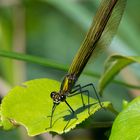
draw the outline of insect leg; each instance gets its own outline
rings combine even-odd
[[[71,90],[69,97],[72,96],[79,94],[81,94],[81,98],[83,106],[85,106],[84,99],[83,98],[83,94],[81,93],[83,93],[81,89],[81,85],[79,84],[77,85],[73,88],[74,89],[72,92]],[[78,88],[76,89],[75,90],[74,88]],[[74,93],[77,92],[78,91],[78,93]]]
[[[101,107],[102,107],[102,105],[99,97],[97,92],[93,83],[89,83],[89,84],[82,86],[81,89],[85,88],[86,87],[92,87],[96,96],[97,100],[98,100]]]
[[[54,103],[52,109],[50,120],[50,128],[52,128],[52,120],[54,112],[56,108],[57,104]]]
[[[65,99],[65,102],[72,112],[73,114],[74,112],[74,111],[67,101]]]

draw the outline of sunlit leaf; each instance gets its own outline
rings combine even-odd
[[[0,128],[2,126],[1,115],[1,106],[0,109]]]
[[[126,107],[127,107],[129,102],[125,100],[123,100],[122,104],[123,102],[123,106],[122,106],[124,110]]]
[[[88,110],[89,106],[87,103],[87,97],[88,96],[84,95],[84,100],[86,105],[84,108],[82,105],[81,96],[79,95],[68,97],[67,101],[72,107],[75,111],[74,115],[70,111],[67,105],[63,102],[58,105],[55,111],[53,119],[53,127],[49,129],[50,125],[50,119],[51,111],[53,103],[51,98],[50,97],[50,93],[53,91],[58,91],[59,87],[60,87],[60,83],[56,81],[47,79],[35,79],[37,80],[32,80],[24,83],[20,86],[17,86],[11,90],[7,96],[3,99],[2,104],[2,124],[5,130],[6,129],[10,129],[10,124],[15,125],[23,125],[27,130],[29,135],[33,136],[34,135],[40,134],[46,132],[53,131],[59,133],[67,132],[68,131],[73,128],[78,124],[85,120],[85,119],[89,117],[89,115]],[[100,109],[102,107],[98,104],[97,100],[90,98],[91,103],[90,106],[90,113],[93,114]],[[111,111],[111,104],[108,102],[103,102],[102,104],[104,108],[109,108]]]
[[[113,125],[110,138],[109,140],[139,140],[140,138],[140,97],[137,97],[137,98],[133,100],[133,101],[129,103],[127,107],[118,115]]]

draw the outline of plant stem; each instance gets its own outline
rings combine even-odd
[[[13,52],[4,51],[0,51],[0,55],[1,57],[5,57],[15,59],[24,61],[32,63],[34,63],[48,67],[49,67],[60,70],[65,71],[66,71],[68,70],[68,66],[61,64],[59,64],[53,61],[48,59],[35,56],[25,54]],[[140,86],[129,84],[119,80],[113,80],[114,83],[119,84],[125,86],[127,86],[129,88],[140,89]],[[90,71],[87,71],[83,73],[89,76],[92,76],[98,78],[100,77],[100,74],[98,74],[94,72],[94,73]]]

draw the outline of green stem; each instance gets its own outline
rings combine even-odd
[[[129,88],[138,89],[140,89],[140,86],[136,85],[133,85],[119,80],[113,80],[113,83],[125,86]],[[98,78],[100,78],[100,74],[94,72],[94,73],[90,71],[87,71],[83,73],[89,76],[92,76]]]
[[[92,126],[95,128],[107,128],[112,126],[113,122],[114,121],[110,121],[106,122],[94,122]]]
[[[105,109],[107,109],[113,113],[113,114],[117,116],[119,113],[113,106],[112,104],[110,105]]]
[[[54,62],[51,60],[35,56],[25,54],[13,52],[1,51],[0,52],[0,56],[14,59],[19,60],[20,60],[28,62],[34,63],[45,66],[53,68],[56,68],[60,70],[67,71],[68,67],[62,65]]]
[[[13,59],[20,60],[28,62],[34,63],[45,66],[60,70],[65,71],[69,70],[68,69],[68,66],[62,65],[63,64],[59,64],[55,62],[52,62],[54,61],[48,59],[42,58],[35,56],[24,54],[13,52],[4,51],[0,51],[0,56],[3,57],[11,58]],[[140,89],[140,86],[138,86],[130,84],[117,80],[113,80],[114,83],[126,86],[130,88],[139,89]],[[87,71],[83,73],[89,76],[92,76],[98,78],[100,77],[100,75],[94,72],[94,73],[90,71]]]

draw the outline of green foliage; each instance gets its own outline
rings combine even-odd
[[[82,105],[81,100],[79,95],[71,97],[67,100],[75,111],[75,114],[70,113],[69,109],[65,103],[60,103],[57,108],[54,115],[53,120],[53,127],[49,129],[50,123],[50,116],[53,103],[51,98],[49,96],[52,91],[59,91],[60,83],[56,81],[47,79],[35,79],[37,80],[32,80],[22,84],[21,86],[17,86],[11,90],[7,96],[3,100],[1,106],[1,112],[0,114],[1,118],[0,125],[3,129],[8,130],[22,124],[26,128],[29,135],[32,136],[47,132],[54,131],[52,132],[62,133],[67,132],[76,127],[76,125],[80,123],[89,117],[88,110],[88,106],[84,107]],[[124,110],[120,113],[114,123],[110,139],[120,139],[119,135],[120,137],[124,132],[125,134],[124,140],[129,137],[130,139],[137,138],[139,133],[139,126],[140,122],[138,120],[139,114],[138,114],[140,98],[138,98],[131,102],[133,103],[128,103],[127,101],[123,101],[123,106]],[[102,75],[100,84],[102,85],[101,90],[112,80],[114,76],[118,74],[120,70],[121,70],[128,65],[135,62],[139,62],[140,57],[128,57],[119,55],[115,55],[110,57],[106,63],[105,68],[105,73]],[[45,65],[49,65],[49,63],[45,63],[45,60],[41,59],[36,59],[36,57],[25,55],[19,55],[15,53],[11,53],[1,52],[1,56],[9,56],[17,59],[26,60],[37,63]],[[102,108],[94,98],[90,98],[93,104],[90,108],[92,114],[93,114]],[[115,110],[109,102],[103,102],[102,105],[105,108],[116,114]],[[130,137],[132,133],[130,128],[135,125],[135,133]],[[87,106],[87,97],[88,96],[84,95],[84,99]],[[120,130],[122,131],[117,131]]]
[[[27,129],[28,133],[30,136],[37,135],[42,133],[51,131],[59,133],[63,133],[68,131],[75,127],[76,127],[76,125],[80,123],[89,117],[88,109],[89,107],[87,103],[87,97],[88,96],[84,95],[84,100],[87,106],[83,107],[82,104],[80,97],[82,97],[79,95],[68,97],[67,100],[72,107],[75,111],[75,115],[71,113],[68,107],[65,103],[60,103],[56,109],[55,112],[53,119],[53,126],[54,127],[50,128],[50,119],[51,111],[53,103],[51,98],[50,97],[50,93],[53,91],[58,91],[60,86],[60,83],[56,81],[47,79],[35,79],[37,80],[32,80],[22,84],[21,86],[17,86],[10,91],[8,95],[4,98],[2,102],[1,109],[2,124],[4,129],[9,129],[13,127],[13,125],[22,125]],[[93,114],[102,108],[98,103],[98,101],[93,99],[94,98],[90,98],[91,105],[90,108],[90,113]],[[105,108],[109,108],[110,110],[114,110],[109,102],[103,102],[102,105]]]
[[[2,126],[1,115],[1,105],[0,108],[0,128]]]
[[[17,130],[18,129],[15,129],[8,132],[3,130],[0,131],[0,140],[10,140],[8,139],[13,140],[19,140],[22,138],[18,135]]]
[[[110,138],[109,140],[139,140],[140,138],[140,97],[138,97],[133,100],[133,101],[129,103],[125,109],[118,115],[113,124],[113,125]]]
[[[24,1],[18,4],[9,2],[8,5],[3,5],[4,0],[0,4],[0,49],[5,51],[0,51],[0,55],[8,58],[0,58],[0,81],[2,79],[11,84],[15,81],[22,83],[16,80],[13,74],[18,72],[20,69],[15,69],[15,65],[13,65],[13,58],[21,61],[36,63],[34,64],[27,63],[27,79],[31,79],[41,77],[47,77],[56,78],[60,80],[64,74],[74,55],[81,42],[85,32],[89,27],[92,17],[97,6],[98,0],[85,1],[51,0],[36,0]],[[128,55],[140,55],[140,48],[139,46],[140,42],[139,38],[140,34],[140,30],[139,25],[140,25],[139,10],[140,0],[127,1],[127,6],[117,34],[117,41],[111,46],[114,46],[116,52],[121,52]],[[118,83],[125,86],[121,89],[118,89],[119,86],[114,84],[107,89],[113,94],[104,94],[105,99],[112,101],[115,106],[115,102],[119,107],[124,97],[122,93],[126,93],[125,99],[128,99],[129,91],[128,87],[138,89],[140,86],[131,85],[128,83],[112,80],[119,72],[124,67],[134,62],[139,62],[138,57],[133,57],[133,58],[121,56],[117,56],[115,61],[118,62],[118,66],[109,62],[107,68],[102,76],[99,88],[101,92],[107,93],[104,89],[108,84],[109,82]],[[16,102],[19,97],[15,96],[19,93],[12,93],[11,92],[6,96],[14,106],[9,106],[5,99],[2,101],[5,105],[3,111],[2,117],[0,109],[0,126],[3,125],[7,129],[13,128],[16,124],[24,125],[28,132],[28,127],[14,119],[21,113],[20,105],[18,108],[19,112],[15,111]],[[90,64],[85,72],[88,77],[81,76],[81,84],[91,79],[95,82],[98,80],[100,71],[105,58],[105,53],[103,53],[100,58],[95,60],[95,65]],[[24,21],[21,23],[26,23],[26,29],[23,29],[23,35],[21,32],[17,32],[16,28],[20,26],[14,24],[17,17],[19,17]],[[15,131],[6,132],[0,131],[0,140],[9,139],[8,136],[12,139],[19,140],[19,138],[13,138],[12,134],[19,133]],[[63,103],[57,107],[53,121],[55,121],[55,117],[59,116],[61,111],[62,105],[65,110],[69,108]],[[24,112],[28,111],[28,107],[37,107],[38,103],[30,104],[32,99],[27,99],[28,103],[24,99],[25,105],[29,105]],[[15,37],[19,33],[23,38],[26,33],[26,38],[25,42],[20,42],[20,39]],[[139,68],[135,67],[133,69],[133,73],[138,79],[139,73]],[[14,53],[20,49],[26,50],[26,54],[32,54],[33,56],[30,55]],[[81,123],[82,119],[80,118],[84,113],[86,116],[86,109],[83,114],[79,113],[78,123]],[[9,119],[6,117],[10,115],[10,111],[14,110],[15,112],[11,113],[15,118]],[[123,105],[124,111],[128,105],[128,101],[123,101]],[[39,126],[38,133],[42,133],[50,130],[39,129],[41,128]],[[116,133],[118,134],[120,130],[116,131],[112,130],[111,139]],[[49,96],[51,94],[48,92],[49,95],[43,96],[47,97],[51,104],[50,109],[52,105],[52,101]],[[72,97],[72,99],[76,98],[80,104],[79,107],[81,107],[81,101],[79,97]],[[18,40],[18,47],[15,50],[14,41]],[[46,114],[50,116],[51,110],[47,110],[48,106],[46,108]],[[28,122],[32,129],[34,126],[33,121]],[[20,14],[20,7],[22,7],[25,14]],[[124,133],[133,136],[133,132],[127,129],[129,133]],[[26,44],[27,48],[21,48],[20,44]],[[25,119],[28,121],[24,114],[21,117],[23,122]],[[56,88],[58,91],[60,82],[57,87],[49,88],[53,90]],[[47,119],[47,127],[49,124],[49,116]],[[107,119],[103,114],[98,117],[101,117]],[[46,67],[41,67],[35,64],[40,64]],[[23,85],[18,89],[25,89]],[[122,63],[122,68],[117,67]],[[134,126],[139,126],[139,121]],[[136,127],[136,133],[140,129]],[[43,57],[44,58],[37,57],[34,55]],[[45,102],[44,106],[49,104]],[[72,128],[68,126],[67,130]],[[2,90],[0,87],[0,95]],[[109,110],[113,112],[113,108]],[[67,122],[63,120],[63,124]],[[120,134],[120,136],[124,136],[124,134]],[[134,123],[137,120],[133,119]],[[132,113],[135,111],[131,109]],[[56,130],[59,132],[63,130]],[[109,48],[112,52],[112,48]],[[99,72],[96,75],[95,72]],[[113,87],[115,85],[117,89]],[[111,92],[112,88],[114,92]],[[122,95],[120,98],[119,94]],[[18,19],[18,23],[20,23]],[[114,129],[115,123],[113,127]]]
[[[123,107],[122,105],[123,109],[126,108],[129,102],[125,100],[123,100]]]
[[[109,57],[105,64],[105,69],[104,73],[100,79],[99,84],[99,92],[102,96],[102,92],[109,82],[111,82],[112,79],[125,67],[133,63],[140,63],[140,57],[138,56],[126,56],[118,55],[114,55],[110,57]]]

